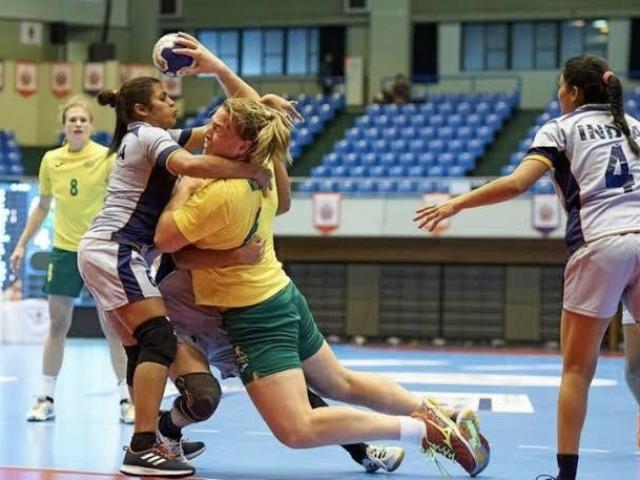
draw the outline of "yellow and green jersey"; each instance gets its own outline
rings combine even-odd
[[[39,174],[40,194],[44,196],[52,196],[55,201],[54,232],[53,246],[63,250],[76,251],[79,242],[103,204],[108,180],[114,161],[114,155],[107,156],[108,148],[91,141],[78,152],[70,152],[67,144],[45,154],[41,163]]]
[[[190,243],[204,249],[224,250],[236,248],[247,242],[253,235],[257,235],[265,241],[264,255],[258,264],[250,265],[243,265],[221,268],[192,270],[192,280],[196,304],[230,308],[254,305],[271,297],[284,288],[290,281],[275,254],[273,238],[273,224],[278,205],[278,201],[276,189],[270,190],[266,198],[260,189],[254,182],[243,179],[230,179],[228,180],[208,181],[183,205],[173,212],[174,219],[180,231]]]

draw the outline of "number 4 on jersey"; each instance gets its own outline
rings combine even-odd
[[[621,145],[614,145],[611,150],[608,164],[605,175],[605,180],[606,188],[623,188],[625,192],[630,192],[634,186],[634,178],[629,172],[628,163]],[[614,173],[618,164],[620,165],[618,174]]]

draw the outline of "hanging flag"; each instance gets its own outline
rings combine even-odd
[[[341,194],[337,193],[316,193],[313,197],[313,219],[314,227],[322,233],[326,235],[339,228],[340,220]]]
[[[446,193],[433,192],[431,193],[426,193],[422,195],[422,206],[433,205],[441,203],[447,201],[452,197]],[[450,226],[451,222],[451,218],[447,218],[439,222],[436,228],[433,232],[428,232],[428,225],[423,228],[428,233],[432,233],[433,235],[437,235],[447,230]]]
[[[167,92],[170,96],[174,99],[181,97],[182,93],[182,79],[178,77],[163,77],[162,81]]]
[[[94,95],[105,88],[105,64],[97,62],[89,62],[84,64],[83,79],[83,89],[86,93]]]
[[[37,65],[35,62],[27,61],[15,61],[15,89],[22,96],[27,97],[37,91]]]
[[[52,93],[59,98],[67,95],[72,91],[72,65],[68,62],[54,62],[50,64],[50,81]]]
[[[532,226],[546,236],[559,227],[560,221],[560,206],[558,198],[555,194],[548,193],[546,194],[536,194],[532,196]]]
[[[43,31],[43,24],[40,22],[20,22],[20,43],[24,45],[42,45]]]
[[[119,73],[120,79],[121,84],[133,78],[144,76],[157,77],[158,72],[153,66],[145,64],[131,63],[126,64],[124,63],[120,65]]]

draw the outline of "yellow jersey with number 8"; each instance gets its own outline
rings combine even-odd
[[[55,201],[54,232],[53,247],[69,251],[77,251],[78,243],[103,205],[108,181],[114,162],[115,155],[107,156],[108,148],[91,141],[78,152],[71,152],[66,144],[59,148],[49,151],[44,155],[39,172],[40,195],[52,196]]]

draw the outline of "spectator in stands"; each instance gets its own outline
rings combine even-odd
[[[411,99],[411,86],[407,76],[399,72],[395,77],[392,85],[390,89],[383,88],[383,90],[375,96],[373,101],[376,103],[386,104],[393,103],[400,105],[409,103]]]
[[[391,88],[391,102],[397,104],[402,105],[410,102],[411,98],[411,86],[409,81],[406,75],[400,73],[396,75],[396,76],[393,84]]]
[[[87,103],[81,97],[73,97],[62,108],[61,118],[65,141],[61,147],[47,152],[42,159],[39,173],[40,195],[38,204],[30,214],[23,232],[10,258],[11,267],[18,274],[23,263],[27,243],[40,228],[49,212],[52,200],[55,198],[54,238],[44,290],[48,295],[50,326],[44,346],[42,369],[43,377],[37,401],[28,413],[27,421],[47,421],[55,419],[54,404],[56,381],[62,366],[65,342],[72,320],[74,301],[78,296],[84,284],[77,267],[77,251],[79,241],[102,206],[108,180],[115,156],[107,154],[107,148],[91,141],[92,125],[92,114]],[[111,361],[118,384],[120,399],[120,420],[125,423],[134,423],[134,412],[125,380],[126,361],[124,351],[118,339],[106,323],[102,312],[98,307],[98,315],[102,329],[108,341]]]
[[[526,191],[546,172],[551,170],[567,211],[566,245],[570,256],[564,273],[564,293],[561,329],[563,368],[559,397],[557,423],[559,480],[574,480],[576,476],[580,437],[586,414],[588,389],[595,371],[604,334],[622,299],[636,324],[640,321],[640,269],[638,258],[640,247],[640,190],[635,183],[640,176],[640,149],[635,134],[640,128],[640,121],[624,113],[622,83],[603,58],[591,55],[583,55],[567,60],[560,77],[558,99],[562,112],[568,114],[549,121],[538,131],[532,145],[519,166],[513,173],[443,203],[418,209],[415,219],[420,227],[428,226],[431,231],[443,220],[464,209],[506,201]]]
[[[327,96],[332,94],[336,83],[336,71],[334,58],[331,53],[326,53],[323,57],[318,69],[318,84],[323,95]]]

